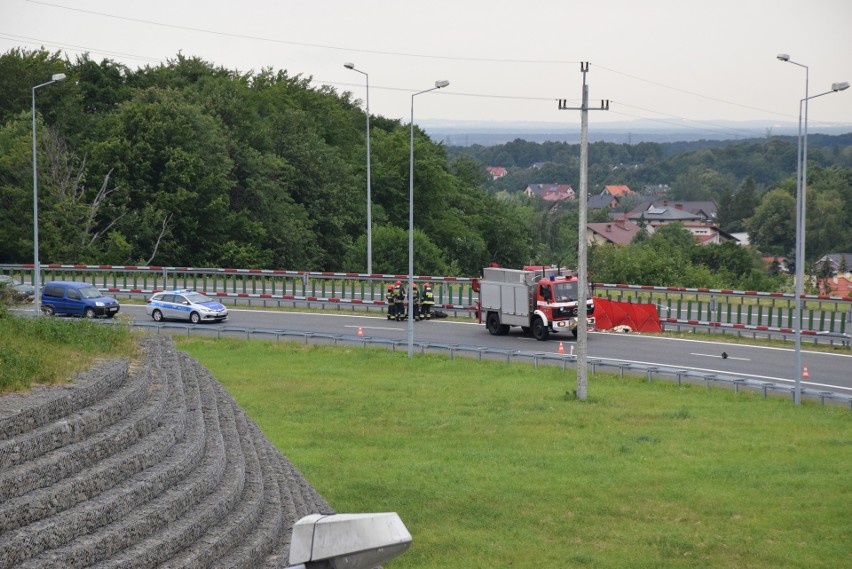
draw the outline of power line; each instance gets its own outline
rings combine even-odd
[[[606,71],[627,77],[653,85],[697,97],[746,109],[753,110],[784,117],[789,117],[790,115],[771,111],[718,98],[709,96],[702,93],[687,90],[657,82],[646,79],[630,74],[622,72],[600,65],[595,66]]]
[[[29,3],[86,14],[168,28],[247,40],[268,42],[280,44],[356,53],[441,60],[489,63],[544,64],[575,64],[579,61],[561,60],[483,58],[456,56],[444,56],[428,54],[363,49],[323,44],[297,42],[247,34],[242,34],[160,22],[138,18],[117,15],[104,12],[72,7],[36,0],[25,0]],[[720,103],[782,117],[791,117],[788,115],[714,97],[647,79],[601,65],[595,64],[597,68],[663,88]]]
[[[564,60],[534,60],[440,56],[424,54],[371,50],[319,44],[303,43],[264,37],[211,30],[189,26],[170,24],[154,21],[65,6],[37,0],[25,0],[30,3],[65,10],[121,20],[168,28],[242,39],[341,51],[407,57],[474,62],[512,63],[557,64],[577,63]],[[675,87],[603,66],[595,65],[606,71],[627,77],[659,87],[717,102],[779,116],[787,115],[713,97]],[[553,101],[555,97],[538,97],[499,95],[492,94],[447,92],[444,96],[455,96],[526,101]],[[162,63],[163,59],[89,48],[67,44],[71,47],[99,53]],[[756,131],[744,129],[738,129],[705,121],[697,121],[682,117],[671,117],[680,120],[691,122],[700,122],[722,131],[747,132],[751,134]],[[384,86],[375,86],[376,89],[391,91],[412,92],[412,89]],[[631,115],[614,111],[614,113],[663,123],[667,121],[639,115]],[[342,85],[355,86],[348,83],[312,80],[311,82],[334,86]],[[7,33],[8,38],[18,37],[36,41],[43,41]],[[632,107],[656,114],[664,114],[648,109]],[[667,123],[689,128],[697,128],[679,123]],[[46,45],[62,46],[52,42],[42,42]],[[632,106],[621,101],[622,106]]]
[[[98,11],[77,8],[44,2],[37,0],[25,0],[29,3],[121,20],[174,29],[215,35],[219,36],[297,46],[357,53],[391,56],[411,57],[428,59],[502,63],[547,64],[556,64],[577,63],[573,61],[480,58],[469,57],[449,56],[376,50],[371,50],[313,43],[297,42],[267,37],[233,33],[181,25],[171,24],[142,19],[116,15]]]
[[[632,105],[612,99],[612,103],[618,103],[618,107],[628,107],[663,116],[669,119],[673,119],[693,123],[697,123],[712,126],[713,129],[692,126],[683,122],[678,122],[645,116],[629,114],[612,109],[612,113],[629,117],[642,119],[680,127],[693,129],[701,131],[712,131],[716,130],[729,131],[736,133],[746,133],[753,135],[763,136],[763,133],[751,129],[737,128],[719,124],[707,121],[691,119],[674,115],[669,115],[652,110]]]
[[[649,116],[626,113],[611,108],[612,113],[618,115],[636,119],[641,119],[663,124],[704,132],[712,132],[727,131],[735,133],[745,133],[751,136],[763,136],[761,132],[745,129],[739,129],[706,121],[699,121],[674,115],[666,115],[653,110],[631,105],[618,100],[619,107],[632,107],[650,113],[667,116],[670,120],[665,120]],[[72,48],[89,52],[164,63],[168,60],[121,52],[117,52],[73,44],[62,44],[31,37],[0,32],[0,38],[10,39],[15,41],[26,40],[65,49]],[[552,102],[559,99],[555,97],[539,97],[482,93],[453,92],[440,93],[441,96],[482,98],[487,99],[545,102]],[[359,88],[360,84],[311,78],[310,83],[319,86],[327,85],[339,88]],[[417,89],[391,86],[371,85],[372,89],[387,91],[411,93]],[[701,127],[685,123],[697,122],[708,126]],[[568,99],[578,105],[578,101]]]
[[[164,59],[112,51],[96,49],[72,44],[63,44],[26,36],[15,35],[0,31],[0,38],[6,39],[17,42],[23,41],[28,42],[38,42],[43,46],[48,45],[67,50],[69,47],[87,52],[127,58],[145,61],[150,61],[164,63]]]

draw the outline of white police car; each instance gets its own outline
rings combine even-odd
[[[197,292],[186,290],[175,290],[156,293],[147,300],[146,313],[152,317],[154,321],[160,322],[165,319],[177,319],[188,320],[193,323],[198,323],[204,321],[222,321],[228,318],[228,311],[226,307],[202,294]]]

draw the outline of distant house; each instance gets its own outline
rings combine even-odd
[[[555,202],[556,201],[574,199],[575,193],[570,184],[557,184],[532,184],[528,185],[524,192],[528,197],[537,196],[547,201]]]
[[[721,244],[728,241],[738,241],[732,234],[726,232],[715,226],[703,224],[695,224],[683,223],[684,227],[692,233],[699,240],[702,245],[715,244]]]
[[[817,271],[821,271],[827,264],[830,270],[831,276],[836,275],[839,273],[847,273],[852,272],[852,253],[830,253],[820,258],[816,263]]]
[[[637,233],[641,232],[641,227],[637,224],[621,218],[609,222],[603,223],[593,223],[587,224],[586,239],[588,244],[602,244],[611,243],[617,245],[629,244],[633,239]]]
[[[633,192],[628,186],[624,185],[605,185],[599,195],[607,195],[618,198],[622,198],[628,195],[634,194]]]
[[[690,223],[703,222],[704,220],[703,216],[698,214],[694,214],[672,206],[655,206],[651,205],[646,209],[636,213],[628,214],[628,219],[635,222],[643,221],[649,225],[655,227],[669,223],[676,222],[680,222],[686,224]]]
[[[589,209],[595,210],[612,209],[618,206],[619,202],[618,198],[608,195],[596,194],[588,197],[587,204]]]
[[[736,232],[730,234],[737,240],[739,245],[744,246],[750,246],[750,241],[749,234],[746,232]]]
[[[492,179],[496,179],[501,178],[508,173],[507,168],[503,167],[486,167],[486,171],[491,175]]]
[[[534,162],[530,167],[531,169],[540,170],[547,164],[551,162]]]
[[[712,201],[678,201],[665,199],[661,200],[646,198],[635,208],[627,215],[632,215],[640,213],[652,207],[657,208],[663,208],[672,207],[693,214],[700,216],[704,222],[711,223],[715,221],[718,209],[716,203]]]

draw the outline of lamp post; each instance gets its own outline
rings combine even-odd
[[[449,82],[445,80],[440,80],[435,82],[435,87],[421,91],[411,95],[410,140],[410,161],[409,194],[409,249],[408,286],[409,305],[408,314],[408,332],[407,334],[408,354],[409,359],[413,356],[414,323],[414,312],[412,302],[414,262],[413,230],[414,210],[414,98],[418,95],[449,86]]]
[[[794,348],[794,404],[799,405],[801,401],[801,378],[803,374],[803,368],[801,356],[802,304],[804,277],[806,216],[807,143],[808,101],[827,94],[847,89],[849,83],[834,83],[831,90],[809,97],[809,70],[807,66],[791,60],[789,54],[778,54],[777,59],[804,68],[806,77],[805,86],[805,97],[800,100],[799,109],[796,192],[796,228],[795,261],[796,268],[795,283]],[[803,106],[804,108],[804,130],[803,127]]]
[[[354,63],[346,62],[343,67],[358,72],[365,76],[366,84],[366,108],[365,112],[366,118],[366,157],[367,171],[366,175],[367,179],[367,274],[372,274],[372,258],[371,203],[371,162],[370,139],[370,118],[369,95],[369,74],[356,68]]]
[[[34,314],[37,318],[40,314],[40,285],[39,240],[38,215],[38,188],[37,165],[37,149],[36,116],[35,98],[37,89],[44,87],[56,82],[62,81],[66,78],[65,74],[60,73],[52,75],[52,80],[32,87],[32,147],[33,169],[33,204],[34,238],[34,271],[33,275],[34,297]]]

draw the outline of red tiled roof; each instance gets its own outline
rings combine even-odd
[[[843,276],[838,275],[837,277],[830,277],[824,281],[820,281],[821,288],[825,288],[820,292],[834,296],[838,296],[843,297],[852,296],[852,280],[849,280]]]
[[[593,223],[587,224],[587,230],[591,231],[601,236],[608,241],[615,244],[629,244],[640,230],[640,226],[630,221],[623,221],[619,220],[617,221],[602,223]]]
[[[607,185],[603,187],[610,195],[620,197],[624,196],[624,195],[633,193],[631,189],[626,185]]]
[[[529,194],[534,194],[547,201],[558,201],[567,199],[571,199],[575,197],[575,193],[570,184],[530,184],[525,191]]]

